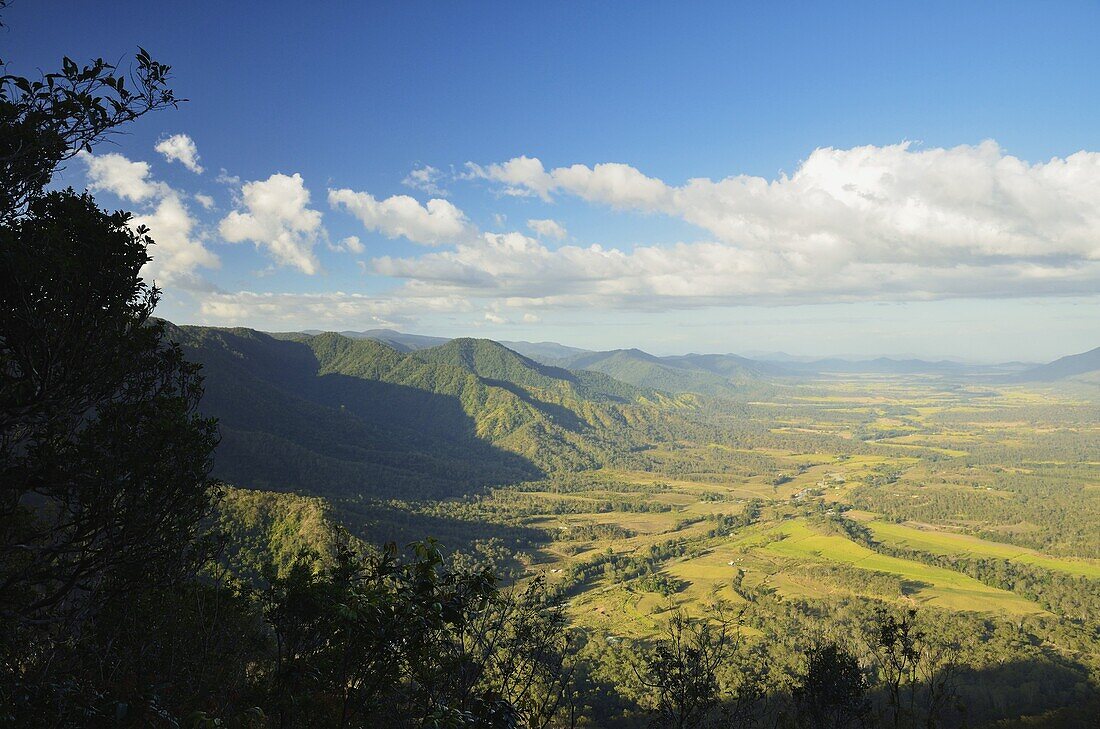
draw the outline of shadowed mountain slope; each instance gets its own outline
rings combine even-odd
[[[299,490],[323,495],[420,498],[462,493],[481,486],[528,479],[547,471],[591,468],[674,427],[688,427],[668,410],[683,405],[661,394],[640,390],[595,373],[575,373],[538,364],[488,340],[460,340],[416,353],[403,353],[373,339],[351,339],[338,334],[270,336],[253,330],[181,327],[171,330],[191,360],[201,363],[207,383],[202,412],[219,418],[223,438],[214,473],[237,485],[277,490]]]

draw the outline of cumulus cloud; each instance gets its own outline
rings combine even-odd
[[[199,157],[196,144],[188,135],[182,133],[173,135],[163,139],[156,144],[155,150],[163,155],[169,162],[178,161],[191,171],[197,174],[203,173],[203,168],[199,163]]]
[[[575,165],[546,171],[538,159],[523,157],[486,167],[472,166],[479,176],[538,195],[571,194],[593,203],[678,216],[728,243],[745,248],[867,261],[924,263],[930,261],[1069,256],[1092,260],[1100,257],[1100,153],[1083,152],[1033,165],[1007,154],[993,141],[950,148],[916,149],[909,143],[848,149],[821,148],[814,151],[793,173],[773,180],[743,175],[717,180],[695,178],[676,188],[622,164]]]
[[[463,212],[447,200],[431,198],[424,206],[408,195],[396,195],[380,201],[368,193],[345,189],[329,190],[328,196],[329,204],[336,209],[342,208],[359,219],[367,230],[380,232],[390,238],[403,237],[413,242],[428,245],[440,245],[467,239],[473,232],[473,228]]]
[[[211,196],[201,193],[195,193],[194,198],[205,210],[212,210],[215,206],[215,200]]]
[[[470,176],[504,183],[503,192],[508,195],[521,196],[536,195],[548,201],[553,198],[551,193],[562,191],[569,192],[592,202],[604,203],[615,207],[660,208],[670,189],[661,180],[648,177],[629,165],[618,163],[602,163],[590,168],[581,164],[546,170],[539,159],[522,156],[505,162],[484,167],[473,163],[466,163]]]
[[[82,150],[78,156],[87,166],[88,188],[93,192],[105,191],[132,202],[141,202],[164,192],[167,188],[165,184],[155,182],[150,179],[150,164],[140,161],[132,161],[118,153],[95,155]]]
[[[323,232],[321,212],[309,208],[310,195],[300,174],[288,175],[277,173],[264,180],[245,183],[240,189],[240,205],[244,209],[231,211],[219,224],[220,234],[229,242],[251,241],[259,248],[265,249],[279,264],[293,267],[310,276],[321,269],[313,249]]]
[[[155,243],[150,252],[153,259],[148,265],[148,271],[142,273],[151,279],[184,284],[191,288],[204,288],[203,284],[195,277],[194,272],[197,268],[216,268],[220,265],[217,256],[207,248],[196,233],[197,221],[190,213],[180,195],[174,190],[164,195],[150,212],[133,217],[133,226],[146,225]]]
[[[678,217],[706,232],[710,240],[623,249],[565,246],[552,250],[524,236],[488,236],[450,251],[413,258],[375,260],[375,268],[403,278],[421,289],[510,297],[538,305],[601,304],[647,308],[731,304],[1088,294],[1100,290],[1100,153],[1083,152],[1037,164],[1023,162],[989,141],[951,148],[920,149],[911,144],[815,150],[792,174],[772,179],[740,175],[718,180],[697,177],[675,187],[624,164],[575,165],[547,170],[537,158],[521,157],[488,166],[469,164],[470,176],[498,182],[506,193],[536,196],[549,200],[568,194],[599,205]]]
[[[216,182],[230,186],[235,187],[240,184],[240,177],[236,175],[230,175],[225,168],[221,168],[215,180]]]
[[[117,152],[100,155],[83,152],[78,156],[87,166],[88,188],[94,192],[107,192],[142,206],[130,223],[134,227],[147,226],[156,245],[150,250],[152,259],[141,272],[143,276],[158,283],[178,286],[182,288],[203,289],[210,287],[196,273],[197,268],[216,268],[219,264],[219,258],[205,246],[198,222],[184,202],[181,193],[164,183],[150,179],[150,169],[148,163],[132,161]]]
[[[527,224],[528,228],[534,232],[539,238],[551,238],[557,240],[562,240],[566,238],[568,234],[565,228],[559,223],[552,219],[528,219]]]
[[[425,165],[414,169],[403,179],[402,184],[408,187],[422,191],[432,196],[443,197],[448,196],[448,191],[440,186],[440,182],[444,177],[444,173],[431,165]]]
[[[357,236],[349,236],[342,239],[337,244],[330,244],[330,249],[339,252],[345,252],[355,254],[360,254],[365,251],[365,247]]]
[[[544,308],[593,307],[647,310],[751,304],[775,305],[826,302],[923,300],[944,298],[1093,295],[1100,290],[1100,153],[1084,152],[1033,164],[1009,155],[992,141],[976,145],[926,149],[910,144],[815,150],[791,172],[771,179],[743,175],[669,183],[623,163],[546,167],[536,157],[523,157],[485,166],[470,164],[464,177],[482,179],[504,194],[530,197],[527,206],[574,197],[600,207],[677,218],[699,230],[698,235],[659,244],[604,246],[595,241],[577,242],[555,218],[526,218],[527,233],[510,231],[503,216],[497,218],[498,233],[481,233],[460,208],[437,196],[423,203],[406,194],[381,199],[348,188],[328,190],[328,205],[356,216],[366,230],[436,248],[357,261],[366,272],[403,281],[391,295],[212,293],[201,303],[206,319],[269,327],[382,325],[410,321],[423,312],[467,312],[480,323],[535,323]],[[214,208],[209,196],[185,194],[152,177],[149,165],[117,154],[84,155],[90,189],[117,194],[138,208],[135,222],[149,225],[157,242],[149,272],[160,280],[187,282],[198,270],[219,264],[190,209]],[[359,255],[367,248],[357,235],[331,242],[300,175],[279,175],[243,184],[223,173],[219,179],[232,186],[234,205],[217,227],[226,242],[253,242],[277,262],[311,275],[321,270],[314,250],[320,241],[334,251]],[[441,179],[437,169],[419,166],[404,182],[423,191]]]
[[[1094,293],[1100,280],[1100,261],[1084,261],[1068,266],[1062,260],[931,264],[814,257],[797,251],[774,251],[737,247],[718,241],[681,243],[663,246],[639,246],[630,251],[596,245],[550,248],[519,233],[485,234],[478,241],[449,250],[411,258],[380,257],[371,262],[372,271],[407,280],[407,289],[423,294],[501,298],[520,308],[598,306],[651,310],[739,304],[790,304],[829,301],[890,300]]]

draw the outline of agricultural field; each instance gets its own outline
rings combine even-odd
[[[682,440],[652,444],[609,467],[506,488],[430,506],[401,504],[413,524],[429,512],[439,523],[464,524],[453,537],[485,551],[484,544],[506,545],[515,576],[541,574],[567,598],[570,616],[577,624],[635,638],[650,635],[671,605],[697,611],[717,603],[737,605],[761,590],[789,599],[864,597],[906,605],[1009,618],[1056,615],[1058,606],[1036,598],[1036,592],[984,576],[971,564],[950,564],[950,559],[1031,568],[1033,578],[1080,578],[1092,590],[1100,576],[1100,409],[1087,391],[1029,389],[906,377],[850,377],[777,387],[766,398],[728,404],[710,403],[700,417],[717,428],[713,442]]]
[[[612,457],[599,469],[550,472],[545,478],[491,487],[449,499],[332,500],[334,510],[351,529],[370,541],[408,543],[429,534],[456,553],[460,564],[487,566],[517,588],[541,579],[550,598],[562,604],[571,627],[585,636],[581,657],[604,696],[620,696],[600,704],[598,725],[630,726],[637,657],[667,630],[671,615],[732,620],[748,651],[765,651],[768,680],[781,682],[800,669],[800,656],[818,640],[836,641],[868,662],[869,631],[878,610],[915,610],[926,630],[967,669],[957,688],[973,725],[1095,700],[1090,692],[1100,670],[1100,396],[1086,385],[1038,388],[902,376],[851,376],[772,383],[739,399],[705,398],[677,411],[686,426]]]

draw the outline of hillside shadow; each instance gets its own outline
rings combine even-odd
[[[510,552],[521,551],[530,552],[548,541],[544,530],[521,525],[510,525],[474,519],[463,519],[432,513],[425,513],[408,504],[380,503],[362,503],[345,500],[334,500],[332,504],[337,516],[356,535],[368,542],[380,545],[390,541],[403,546],[415,541],[431,538],[437,540],[444,551],[470,551],[476,544],[492,540]]]
[[[1088,681],[1089,671],[1083,664],[1065,659],[1059,661],[1014,659],[989,667],[960,669],[954,680],[957,692],[955,700],[947,703],[938,714],[936,725],[945,729],[981,726],[1003,721],[1005,727],[1097,727],[1096,720],[1100,713],[1100,689]],[[881,711],[887,705],[885,693],[880,689],[872,692],[872,700]],[[1026,720],[1016,725],[1012,720],[1039,716],[1043,719]],[[919,697],[916,705],[921,706],[926,703]]]
[[[581,431],[586,424],[570,410],[562,406],[536,399],[522,388],[513,383],[505,381],[483,378],[484,383],[507,390],[527,404],[545,414],[557,425],[575,432]]]
[[[914,579],[902,579],[900,585],[900,591],[903,596],[912,596],[917,594],[924,590],[935,587],[930,583]]]
[[[324,496],[365,497],[438,498],[466,493],[486,485],[511,483],[540,477],[542,473],[531,461],[478,438],[474,421],[466,414],[457,398],[412,387],[338,374],[319,375],[319,363],[312,349],[302,342],[279,340],[253,332],[245,336],[230,330],[188,349],[188,358],[203,364],[206,391],[200,407],[204,415],[218,417],[223,439],[215,455],[215,475],[236,485],[273,490],[295,490]]]

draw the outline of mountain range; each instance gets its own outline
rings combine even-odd
[[[929,375],[1007,379],[1018,381],[1051,381],[1100,369],[1098,350],[1062,358],[1045,366],[1022,362],[971,364],[950,359],[928,360],[917,357],[884,357],[870,358],[836,357],[815,358],[775,352],[753,358],[730,354],[697,354],[658,356],[639,349],[591,350],[563,345],[555,342],[501,341],[502,345],[539,363],[573,370],[584,369],[598,371],[633,385],[676,393],[693,392],[708,395],[738,394],[747,386],[770,378],[790,376],[799,377],[835,374]],[[341,332],[349,338],[368,338],[383,342],[401,351],[410,352],[438,346],[450,340],[446,338],[407,334],[387,329],[377,329],[360,332]]]
[[[596,352],[550,343],[510,342],[512,347],[486,339],[425,337],[386,330],[352,333],[265,333],[254,330],[183,326],[170,329],[190,359],[202,364],[206,390],[201,412],[219,419],[222,438],[215,474],[238,485],[286,492],[310,483],[310,493],[332,497],[414,495],[438,498],[483,486],[533,479],[550,472],[583,470],[606,465],[620,454],[702,428],[686,414],[702,397],[737,397],[786,380],[825,372],[963,375],[966,364],[882,359],[855,362],[840,360],[774,363],[725,354],[694,354],[659,357],[634,348]],[[1013,375],[1016,381],[1052,381],[1100,370],[1100,348]]]
[[[236,485],[282,491],[308,484],[316,495],[349,497],[360,494],[434,497],[467,492],[476,487],[536,478],[547,472],[596,468],[615,455],[696,427],[676,414],[686,402],[664,393],[623,383],[599,372],[575,371],[540,364],[490,340],[458,339],[408,353],[371,338],[351,338],[337,333],[272,335],[253,330],[183,326],[170,329],[190,360],[202,364],[206,392],[200,406],[203,414],[218,418],[222,437],[214,474]]]
[[[1100,372],[1100,346],[1087,352],[1063,357],[1047,364],[1032,368],[1020,373],[1016,380],[1023,382],[1050,382],[1093,373]]]

